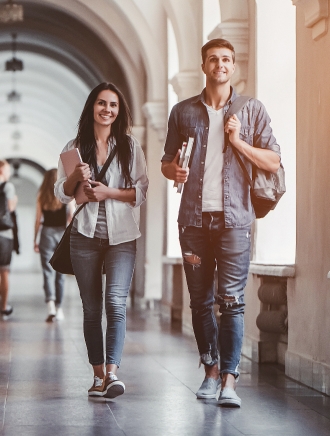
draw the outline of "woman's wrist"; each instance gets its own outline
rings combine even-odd
[[[73,196],[74,192],[74,188],[76,185],[72,180],[70,181],[69,182],[68,179],[63,183],[63,191],[64,195],[69,196],[69,197]]]
[[[111,199],[116,199],[116,190],[117,192],[116,188],[108,187],[108,198]]]

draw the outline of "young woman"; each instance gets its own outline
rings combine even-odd
[[[48,314],[45,322],[52,322],[54,319],[59,320],[64,320],[62,305],[64,286],[64,275],[53,270],[49,262],[52,255],[65,230],[67,224],[71,221],[73,211],[71,202],[68,206],[62,204],[54,195],[54,187],[57,177],[57,169],[55,168],[45,172],[43,181],[38,193],[36,207],[36,216],[34,238],[34,248],[35,252],[40,253],[41,264],[42,266],[45,296],[45,300],[47,304]],[[40,239],[39,243],[37,242],[41,225]]]
[[[94,383],[88,392],[88,396],[103,396],[107,398],[113,398],[124,393],[126,385],[115,376],[121,362],[126,326],[126,301],[134,269],[136,252],[136,239],[140,236],[139,225],[139,207],[145,201],[148,184],[144,154],[136,139],[130,135],[131,119],[127,105],[121,92],[112,83],[101,83],[89,94],[79,121],[77,137],[68,143],[63,152],[78,146],[83,162],[78,164],[70,176],[66,177],[61,161],[59,162],[58,179],[55,185],[55,195],[64,203],[70,202],[73,198],[76,186],[79,182],[88,181],[90,185],[84,188],[88,202],[75,218],[71,234],[71,261],[82,299],[84,319],[84,334],[89,360],[94,372]],[[102,320],[103,293],[102,288],[102,270],[104,266],[106,275],[104,295],[107,322],[104,359]],[[115,155],[101,182],[94,180],[101,170],[114,147]]]
[[[0,230],[0,285],[1,307],[0,312],[3,318],[10,316],[13,311],[13,307],[8,304],[9,280],[9,276],[12,253],[14,247],[13,236],[13,229]],[[1,192],[3,191],[7,200],[7,205],[10,212],[14,211],[17,204],[17,198],[14,185],[8,181],[10,177],[10,164],[5,160],[0,160],[0,186]]]

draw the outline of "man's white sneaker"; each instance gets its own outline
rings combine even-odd
[[[199,399],[203,399],[216,398],[217,391],[219,386],[221,382],[220,378],[216,380],[212,378],[206,377],[205,378],[202,384],[199,389],[196,393],[197,398]]]
[[[218,400],[218,404],[225,407],[240,407],[241,405],[241,400],[237,395],[234,389],[228,387],[224,387],[220,392],[220,395]]]

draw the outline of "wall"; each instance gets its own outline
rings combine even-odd
[[[328,33],[315,42],[312,37],[312,30],[305,27],[304,11],[297,6],[297,238],[296,261],[296,279],[288,283],[289,328],[290,332],[286,362],[286,371],[288,375],[330,395],[330,350],[328,346],[330,333],[330,285],[327,275],[330,268],[330,240],[329,192],[328,194],[330,152],[329,143],[330,77],[328,73],[330,65],[330,34]]]
[[[295,68],[295,7],[285,0],[274,2],[270,0],[258,0],[249,3],[249,56],[247,88],[246,94],[254,96],[262,101],[271,119],[271,126],[277,140],[281,147],[282,161],[286,171],[286,182],[287,192],[274,211],[268,214],[266,218],[256,221],[253,228],[254,233],[252,255],[251,271],[245,291],[246,297],[246,309],[245,320],[246,326],[243,353],[249,357],[260,362],[270,361],[284,363],[284,352],[277,353],[269,348],[273,347],[278,348],[274,337],[260,333],[256,326],[256,318],[262,306],[257,295],[258,289],[262,282],[259,277],[278,277],[274,280],[284,280],[288,271],[285,265],[293,264],[295,260],[295,211],[296,189],[295,156],[296,135]]]

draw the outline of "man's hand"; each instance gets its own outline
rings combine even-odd
[[[225,132],[229,134],[229,141],[235,146],[239,140],[239,136],[241,125],[241,124],[236,114],[235,114],[230,117],[225,126]]]
[[[234,114],[227,122],[225,128],[225,132],[229,134],[229,138],[230,142],[237,150],[251,161],[255,165],[259,168],[268,171],[272,173],[276,173],[280,165],[280,159],[278,155],[273,151],[268,149],[257,148],[250,145],[244,141],[240,139],[239,135],[241,126],[241,124],[237,116]]]
[[[175,157],[172,162],[164,161],[163,160],[162,165],[161,170],[163,174],[167,179],[172,180],[173,180],[178,183],[184,183],[187,181],[189,173],[189,167],[185,168],[186,169],[182,168],[178,165],[179,163],[180,156],[181,150],[179,149]]]

